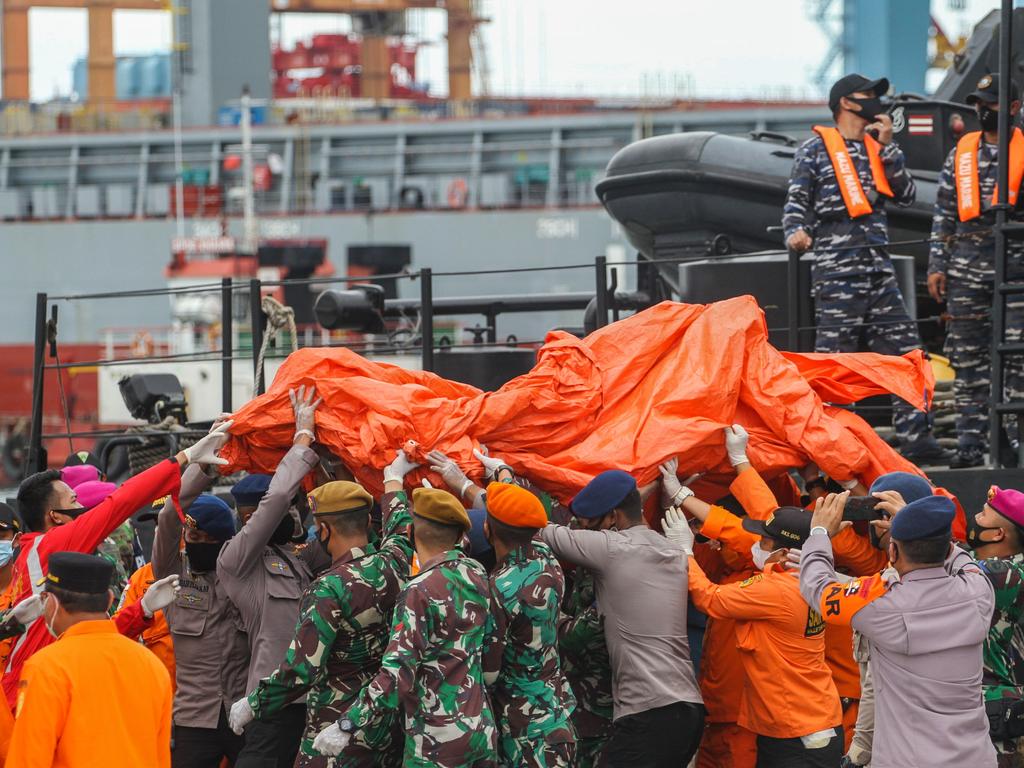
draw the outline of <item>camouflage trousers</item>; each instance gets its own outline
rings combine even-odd
[[[498,764],[504,768],[571,768],[580,764],[574,761],[576,754],[576,742],[547,743],[544,739],[518,739],[503,735],[499,740],[499,748],[501,759]]]
[[[815,352],[860,352],[863,345],[873,352],[889,355],[901,355],[922,346],[916,324],[909,317],[896,277],[888,271],[866,274],[858,274],[815,281],[814,290],[817,329]],[[899,399],[893,398],[893,426],[900,445],[904,447],[929,434],[931,428],[928,414]]]
[[[608,734],[588,737],[579,737],[576,744],[574,768],[597,768],[601,763],[601,755],[604,748],[608,741]]]
[[[990,371],[992,332],[991,316],[994,298],[992,281],[979,281],[950,277],[948,281],[947,308],[949,315],[945,351],[956,374],[954,385],[954,399],[957,415],[956,426],[959,450],[984,452],[989,446],[989,406],[992,389]],[[1006,343],[1020,342],[1024,336],[1024,302],[1018,297],[1009,297],[1006,304]],[[1024,378],[1019,357],[1007,357],[1004,375],[1004,398],[1017,401],[1024,399]],[[1005,421],[1012,440],[1016,440],[1017,429],[1010,416]]]
[[[997,768],[1024,768],[1024,757],[1021,753],[1022,741],[1020,737],[1011,739],[992,739],[997,753]],[[987,705],[991,702],[997,701],[1006,696],[1017,699],[1021,694],[1021,690],[1006,686],[983,686],[983,693]]]

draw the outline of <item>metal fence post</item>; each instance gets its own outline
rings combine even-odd
[[[597,315],[596,324],[596,328],[602,328],[608,324],[608,310],[607,257],[602,255],[595,258],[595,291]]]
[[[42,428],[45,361],[45,350],[47,338],[47,320],[46,313],[48,301],[46,293],[37,293],[34,348],[32,408],[28,456],[25,467],[25,476],[46,469],[47,462],[46,451],[42,444]]]
[[[420,271],[421,291],[421,300],[420,317],[421,335],[422,369],[426,371],[434,371],[433,347],[434,335],[432,283],[432,269],[423,267]]]
[[[263,345],[264,328],[263,324],[265,319],[261,307],[261,282],[258,278],[249,280],[250,303],[251,336],[252,346],[254,383],[259,380],[259,387],[254,388],[255,395],[263,394],[265,390],[265,383],[260,358],[260,351]]]
[[[234,346],[233,339],[233,320],[232,281],[231,277],[223,277],[221,287],[222,316],[221,321],[222,347],[221,353],[222,363],[222,412],[231,413],[233,409],[232,401],[233,377],[232,367]]]
[[[799,328],[800,324],[800,293],[799,289],[800,277],[800,253],[792,249],[788,249],[787,285],[788,305],[788,349],[792,352],[800,352]]]

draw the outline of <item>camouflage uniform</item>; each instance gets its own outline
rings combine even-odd
[[[992,558],[978,561],[994,586],[996,600],[991,627],[983,647],[983,692],[986,702],[997,701],[1005,697],[1024,698],[1024,621],[1024,553],[1007,558]],[[999,768],[1018,768],[1024,764],[1017,755],[1018,738],[995,743],[999,758]]]
[[[577,734],[576,767],[581,768],[593,768],[599,764],[600,755],[611,733],[613,712],[612,679],[610,660],[604,636],[604,618],[597,609],[593,577],[592,573],[578,566],[575,571],[575,581],[559,626],[559,649],[563,669],[576,699],[576,707],[571,718]]]
[[[982,215],[966,222],[959,221],[955,171],[955,147],[948,155],[939,177],[932,231],[932,239],[957,235],[953,242],[937,241],[932,243],[929,257],[928,274],[943,273],[947,279],[947,310],[949,314],[945,351],[955,371],[954,394],[957,417],[958,449],[964,454],[982,454],[988,448],[990,381],[991,314],[994,301],[994,235],[995,215],[989,206],[997,180],[998,146],[982,140],[978,153],[978,177]],[[1006,302],[1006,342],[1021,342],[1024,330],[1024,298],[1010,295]],[[1024,379],[1018,357],[1008,357],[1004,390],[1007,398],[1016,400],[1024,397]],[[1008,242],[1010,275],[1019,277],[1024,243],[1012,240]],[[1015,212],[1013,219],[1024,222],[1024,216]]]
[[[528,766],[535,768],[570,768],[575,750],[575,737],[570,719],[575,703],[569,684],[561,670],[557,648],[559,611],[565,590],[565,579],[561,568],[548,546],[537,540],[510,552],[497,566],[490,578],[496,627],[485,648],[485,671],[499,733],[499,755],[503,765],[513,768]]]
[[[273,716],[308,691],[306,725],[296,763],[297,768],[364,768],[401,765],[401,753],[393,719],[382,718],[379,727],[356,734],[352,742],[334,762],[313,750],[313,741],[319,732],[339,719],[377,673],[388,641],[390,623],[397,597],[409,577],[413,551],[408,536],[411,515],[405,492],[384,495],[381,508],[388,510],[384,524],[384,537],[380,544],[354,549],[335,561],[329,570],[312,584],[304,594],[295,633],[280,667],[261,681],[248,699],[256,718]]]
[[[796,152],[782,219],[786,239],[802,228],[812,237],[815,257],[812,269],[812,288],[815,300],[817,333],[815,347],[818,352],[858,352],[862,337],[871,351],[898,356],[922,346],[916,324],[910,319],[885,245],[888,241],[887,198],[876,193],[864,142],[846,140],[848,152],[873,211],[855,219],[850,217],[837,182],[832,162],[821,138],[816,135],[802,144]],[[892,142],[882,148],[880,154],[893,194],[892,203],[907,207],[915,201],[916,189],[900,148]],[[903,447],[931,434],[927,414],[898,399],[893,403],[893,427]]]
[[[497,731],[484,686],[482,658],[485,638],[494,631],[494,621],[489,610],[489,585],[484,567],[455,548],[421,564],[421,570],[398,597],[390,640],[379,672],[362,691],[346,715],[358,732],[379,726],[381,720],[402,711],[405,736],[403,763],[405,767],[492,768],[496,765]]]

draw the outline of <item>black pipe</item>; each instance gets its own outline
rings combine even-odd
[[[434,338],[434,303],[432,291],[432,272],[430,268],[421,268],[420,273],[421,286],[420,309],[421,351],[422,371],[434,371],[434,351],[433,346]]]
[[[594,296],[589,292],[565,292],[567,293],[537,295],[521,294],[471,296],[439,298],[431,300],[432,314],[439,316],[459,315],[520,313],[540,311],[583,309]],[[399,318],[411,312],[419,311],[425,303],[421,293],[421,299],[389,299],[385,301],[384,316],[390,318]]]
[[[254,391],[255,395],[263,394],[265,383],[263,379],[263,372],[260,366],[259,354],[263,344],[264,328],[264,317],[261,306],[261,280],[252,278],[249,282],[250,300],[250,313],[253,369],[254,375],[254,382],[259,381],[260,385]]]
[[[47,468],[47,455],[42,443],[42,429],[45,352],[47,337],[47,293],[37,293],[34,348],[32,409],[28,456],[25,469],[25,476]]]
[[[1012,35],[1013,15],[1012,0],[1002,0],[999,47],[999,67],[998,158],[998,182],[994,244],[994,286],[1001,288],[1006,276],[1006,258],[1007,242],[1006,233],[1003,229],[1007,222],[1007,211],[1009,180],[1009,153],[1011,118],[1009,109],[1010,99]],[[1000,346],[1004,342],[1005,296],[997,294],[993,304],[992,321],[993,334],[990,352],[991,359],[990,418],[989,452],[991,467],[1001,467],[1000,449],[1003,413],[999,407],[1003,399],[1003,361]]]
[[[595,308],[597,313],[596,322],[596,328],[601,328],[608,324],[608,296],[607,273],[607,260],[605,256],[599,256],[595,258],[595,295],[596,303]]]
[[[233,409],[232,404],[232,385],[233,315],[232,292],[232,279],[228,277],[223,277],[221,287],[221,300],[222,306],[221,329],[222,340],[221,344],[222,380],[222,412],[231,413]]]

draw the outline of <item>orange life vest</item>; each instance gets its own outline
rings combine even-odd
[[[981,201],[978,168],[978,153],[983,132],[976,131],[965,134],[959,141],[956,148],[954,169],[955,173],[959,218],[963,223],[981,216]],[[1015,128],[1010,143],[1010,187],[1008,191],[1008,203],[1015,206],[1024,174],[1024,135],[1019,128]],[[998,184],[993,191],[991,203],[995,205],[998,200]]]
[[[813,130],[822,138],[834,169],[838,185],[850,217],[855,218],[868,214],[873,211],[862,186],[855,166],[850,156],[844,139],[837,128],[829,126],[814,126]],[[865,134],[864,140],[874,184],[877,192],[890,198],[894,196],[884,170],[884,166],[880,156],[881,146],[871,135]]]

